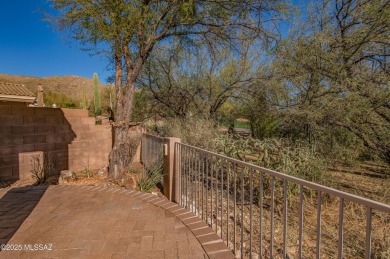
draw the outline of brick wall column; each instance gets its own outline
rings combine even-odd
[[[178,138],[164,138],[164,169],[163,173],[164,173],[163,177],[164,181],[164,194],[170,201],[174,201],[178,202],[178,194],[179,194],[178,190],[179,186],[178,183],[181,181],[178,181],[179,174],[178,170],[175,170],[175,144],[176,142],[180,143],[182,141]]]

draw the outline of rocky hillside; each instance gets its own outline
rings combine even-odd
[[[54,76],[39,78],[40,77],[23,76],[0,74],[0,82],[12,83],[25,85],[26,87],[34,93],[36,93],[38,84],[42,85],[45,91],[48,91],[65,94],[67,96],[72,99],[76,99],[80,100],[82,96],[82,90],[84,85],[85,87],[88,98],[92,98],[93,93],[92,89],[93,83],[92,76],[91,74],[91,78],[87,78],[78,76]],[[101,88],[105,86],[104,84],[100,82],[100,86]]]

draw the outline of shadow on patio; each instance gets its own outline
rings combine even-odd
[[[4,194],[0,193],[0,244],[7,244],[7,243],[17,231],[36,206],[45,192],[48,186],[38,186],[40,187],[26,186],[28,187],[15,188],[10,190]]]

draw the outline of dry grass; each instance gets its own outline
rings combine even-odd
[[[378,162],[366,162],[354,167],[350,167],[339,163],[329,170],[338,184],[338,189],[357,195],[377,201],[387,204],[390,204],[390,169],[388,165]]]

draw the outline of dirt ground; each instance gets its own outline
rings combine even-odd
[[[380,202],[387,204],[390,204],[390,167],[386,164],[375,162],[365,162],[353,167],[341,164],[342,163],[337,164],[332,168],[330,168],[330,173],[334,176],[337,188],[338,189],[360,196]]]

